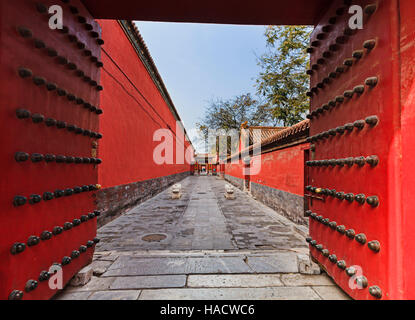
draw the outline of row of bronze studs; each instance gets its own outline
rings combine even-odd
[[[307,160],[306,165],[310,167],[328,167],[330,166],[335,167],[335,166],[344,167],[346,164],[348,167],[352,167],[355,164],[359,166],[359,167],[363,167],[365,164],[369,164],[371,167],[375,167],[379,164],[379,160],[378,156],[374,155],[366,157],[362,157],[364,156],[352,158],[354,157],[352,157],[341,159],[332,159],[316,160],[308,161]]]
[[[46,230],[42,232],[40,236],[35,236],[33,235],[29,237],[26,243],[18,242],[14,243],[9,252],[13,255],[19,254],[25,251],[26,247],[31,247],[35,246],[39,244],[41,240],[46,241],[52,239],[52,237],[60,234],[64,231],[68,231],[75,227],[79,226],[80,224],[91,220],[100,215],[100,211],[95,211],[93,212],[87,214],[89,215],[82,215],[79,219],[75,218],[72,222],[64,222],[63,227],[59,226],[55,226],[51,231]]]
[[[32,71],[31,70],[27,68],[21,67],[18,71],[19,75],[23,78],[32,77],[33,76],[33,80],[34,84],[38,86],[45,85],[46,85],[47,90],[50,91],[58,90],[58,86],[55,83],[51,82],[48,83],[46,79],[42,77],[38,76],[34,76],[32,75]],[[97,91],[102,91],[103,87],[99,85],[98,86],[94,80],[96,88]],[[88,77],[84,77],[84,81],[90,82],[92,80]],[[83,102],[77,103],[80,104],[84,103],[83,99],[78,98]],[[74,95],[74,99],[71,100],[75,100],[77,99]],[[67,94],[69,100],[70,94]],[[76,66],[73,67],[76,69]]]
[[[16,162],[24,162],[30,159],[34,163],[38,163],[44,161],[47,163],[53,162],[60,163],[65,163],[69,164],[73,163],[78,164],[101,164],[103,160],[98,158],[80,157],[66,156],[62,155],[46,154],[45,155],[38,153],[34,153],[30,154],[25,152],[20,151],[16,152],[14,157]]]
[[[98,59],[97,57],[93,56],[91,50],[84,50],[84,53],[86,57],[90,56],[90,61],[96,65],[96,67],[101,68],[104,66],[103,62]],[[62,26],[64,27],[60,30],[59,31],[64,34],[68,34],[68,37],[69,41],[74,42],[78,39],[77,38],[75,35],[69,34],[69,28],[65,26]],[[94,32],[92,33],[96,34],[96,37],[98,37],[98,33]]]
[[[43,122],[49,127],[55,127],[55,125],[57,129],[66,129],[70,132],[77,134],[83,134],[84,136],[88,136],[92,138],[100,139],[103,137],[101,133],[94,132],[86,129],[83,129],[73,124],[68,124],[64,121],[57,120],[53,118],[45,118],[45,116],[41,114],[37,113],[32,114],[29,110],[23,109],[17,109],[16,114],[17,118],[22,120],[31,118],[33,123],[38,124]]]
[[[93,243],[99,242],[99,239],[94,239],[94,241],[88,241],[87,246],[81,246],[79,251],[73,251],[71,255],[73,258],[77,258],[81,252],[85,252],[87,247],[92,247]],[[37,281],[33,280],[29,280],[26,284],[25,289],[26,292],[29,292],[37,288]],[[23,295],[22,291],[15,290],[10,294],[9,299],[21,299]],[[37,3],[36,6],[39,12],[47,13],[47,7],[41,3]],[[39,279],[40,281],[47,280],[50,276],[47,271],[43,271]],[[71,262],[71,258],[65,256],[62,260],[62,265],[68,264]],[[62,0],[64,3],[68,2],[68,0]],[[91,85],[94,85],[94,82],[90,82]],[[53,51],[48,51],[52,54],[53,54]],[[41,45],[41,42],[37,43]],[[47,276],[45,279],[45,274]],[[53,88],[53,84],[52,86],[51,88]]]
[[[323,244],[318,244],[316,240],[314,240],[310,237],[307,237],[306,240],[309,245],[314,248],[319,252],[326,258],[328,258],[331,263],[336,264],[339,269],[344,270],[346,274],[350,277],[355,276],[357,271],[353,266],[347,267],[347,263],[343,260],[339,260],[335,254],[330,254],[329,250],[324,248]],[[377,286],[370,286],[369,289],[369,293],[374,297],[379,299],[382,297],[382,293],[381,289]],[[368,281],[366,277],[362,275],[356,277],[356,282],[360,288],[368,288]]]
[[[72,260],[78,258],[81,254],[86,252],[87,248],[91,248],[95,244],[99,243],[100,239],[96,238],[92,240],[87,241],[86,245],[81,245],[78,250],[73,250],[70,256],[64,256],[61,261],[61,263],[53,263],[52,266],[56,266],[57,268],[61,268],[66,265],[71,264]],[[27,294],[34,290],[38,287],[39,282],[47,281],[53,274],[48,271],[44,270],[45,271],[41,271],[37,281],[32,279],[27,281],[24,290]],[[23,298],[24,292],[20,290],[13,290],[9,296],[9,300],[20,300]]]
[[[78,15],[77,17],[77,21],[82,24],[85,24],[85,28],[87,31],[91,31],[90,36],[94,38],[98,38],[96,41],[98,45],[103,45],[104,43],[105,42],[101,39],[97,37],[99,37],[99,34],[97,32],[93,31],[93,27],[92,25],[87,23],[85,17]],[[41,3],[36,3],[36,8],[40,14],[49,14],[48,12],[48,8],[45,4]],[[79,14],[79,10],[74,6],[70,6],[69,8],[71,13],[75,15]]]
[[[359,244],[363,245],[367,243],[368,248],[377,254],[380,250],[380,242],[376,240],[371,241],[367,242],[367,238],[365,234],[361,233],[356,235],[355,231],[352,229],[348,229],[343,225],[339,225],[334,221],[330,221],[330,218],[325,218],[321,215],[318,215],[310,210],[305,211],[305,217],[309,217],[318,222],[326,226],[330,227],[330,229],[335,230],[341,234],[346,236],[352,240],[356,240]]]
[[[363,94],[365,90],[365,86],[363,85],[357,85],[359,86],[355,86],[352,90],[348,90],[344,91],[343,95],[336,96],[334,99],[323,105],[315,110],[309,115],[307,115],[307,118],[312,119],[312,117],[316,116],[319,114],[329,110],[335,107],[337,103],[340,104],[344,102],[345,98],[350,99],[354,98],[353,97],[355,93],[359,96]],[[378,84],[378,78],[376,77],[370,77],[365,80],[365,83],[368,87],[373,88]]]
[[[78,22],[85,25],[85,29],[92,32],[89,34],[94,38],[98,38],[97,40],[97,44],[99,45],[103,45],[105,41],[99,38],[98,39],[99,35],[98,32],[94,31],[91,30],[93,30],[93,26],[90,24],[86,22],[86,18],[78,15],[77,18]],[[71,6],[69,7],[72,14],[77,15],[79,12],[78,8],[75,7],[75,6]]]
[[[336,24],[337,20],[337,17],[339,17],[346,13],[348,11],[347,8],[348,7],[341,7],[336,10],[336,15],[331,17],[330,17],[328,21],[329,25],[333,25]],[[368,15],[372,15],[376,10],[377,9],[377,5],[375,4],[369,4],[371,5],[367,5],[364,9],[364,13]],[[351,0],[344,0],[343,2],[345,6],[349,6],[351,5],[353,1]],[[332,30],[327,29],[325,32],[324,30],[322,31],[326,33]]]
[[[99,189],[99,186],[91,184],[92,185],[76,186],[72,188],[68,188],[63,190],[59,189],[52,192],[47,191],[43,193],[43,196],[37,194],[33,194],[29,196],[29,200],[24,196],[16,195],[13,200],[13,204],[15,207],[25,205],[27,202],[32,205],[39,203],[43,200],[44,201],[48,201],[65,196],[70,196],[84,192],[95,191]]]
[[[86,57],[90,56],[90,61],[93,63],[95,63],[96,67],[101,68],[104,66],[103,62],[101,61],[99,61],[98,57],[93,56],[91,50],[84,50],[84,53]],[[68,34],[68,39],[70,42],[74,42],[77,41],[77,37],[75,35],[71,34],[69,34],[69,28],[65,26],[63,26],[63,28],[59,31],[64,34]],[[92,33],[96,36],[94,37],[98,37],[98,33],[97,33],[93,31]],[[79,41],[78,44],[78,48],[80,48],[80,50],[82,46]],[[102,41],[101,39],[98,40]]]
[[[364,50],[355,50],[352,54],[352,58],[348,58],[344,60],[343,65],[347,67],[353,66],[354,59],[359,60],[364,56]],[[376,39],[368,39],[363,44],[363,48],[369,52],[375,48],[376,44]],[[312,65],[312,68],[305,72],[310,76],[314,74],[314,69],[316,72],[319,68],[319,65],[323,65],[326,61],[322,58],[317,60],[317,64]],[[336,78],[338,73],[343,73],[344,69],[337,70],[336,68],[335,72],[329,74],[324,83],[329,83],[330,78]],[[332,45],[329,47],[329,51],[324,52],[323,55],[327,57],[331,55],[330,51],[337,51],[339,47],[336,45]]]
[[[42,78],[43,77],[34,76],[31,70],[23,67],[19,67],[18,72],[19,76],[24,79],[29,78],[33,76],[33,82],[35,85],[40,86],[45,85],[48,91],[52,91],[56,90],[59,96],[66,96],[69,101],[74,101],[78,105],[83,104],[84,108],[99,115],[103,113],[102,109],[100,109],[83,100],[82,98],[77,97],[73,94],[69,93],[65,90],[60,88],[54,83],[47,83],[46,79]]]
[[[332,81],[332,79],[336,79],[338,75],[344,72],[346,67],[353,67],[354,60],[352,59],[359,60],[364,56],[364,50],[357,50],[353,52],[353,57],[346,59],[344,61],[344,66],[339,67],[333,72],[329,73],[329,75],[325,78],[308,92],[307,93],[308,97],[313,97],[313,93],[318,94],[318,89],[324,89],[326,85],[330,84]],[[372,39],[373,40],[367,40],[362,46],[369,52],[374,48],[376,44],[376,40]],[[324,59],[319,59],[317,64],[313,65],[311,69],[306,72],[310,76],[314,73],[313,70],[319,70],[318,64],[324,64]]]
[[[53,48],[49,47],[48,48],[44,42],[38,39],[34,39],[34,44],[37,49],[46,49],[48,56],[53,58],[57,57],[58,64],[65,65],[70,69],[75,71],[76,76],[83,77],[83,80],[88,83],[93,87],[97,87],[97,90],[102,90],[102,86],[98,85],[97,81],[94,80],[90,77],[85,75],[85,72],[77,68],[76,64],[68,61],[68,59],[62,56],[59,56],[57,51]],[[25,27],[19,26],[17,29],[18,33],[24,38],[32,38],[33,35],[31,30]],[[90,57],[91,53],[90,50],[85,50],[85,55]]]
[[[328,139],[336,136],[337,135],[341,136],[346,132],[351,132],[355,129],[359,130],[363,130],[366,124],[372,128],[377,125],[380,121],[376,115],[367,117],[365,120],[357,120],[354,122],[345,124],[345,125],[330,129],[330,130],[322,132],[307,138],[306,141],[309,142],[314,142],[320,140]]]
[[[312,193],[325,195],[328,196],[342,200],[340,201],[346,200],[351,203],[354,201],[362,205],[366,203],[373,207],[378,207],[379,205],[379,198],[376,196],[369,196],[367,197],[363,194],[359,194],[355,195],[352,193],[347,193],[340,191],[340,192],[333,189],[324,188],[316,187],[310,185],[305,187],[306,190]]]
[[[364,54],[364,50],[355,50],[352,54],[352,58],[348,58],[344,60],[343,65],[349,67],[353,66],[354,60],[352,59],[358,60],[362,59]],[[366,49],[368,53],[374,49],[376,45],[376,39],[370,39],[363,42],[363,49]],[[317,58],[317,63],[312,65],[310,70],[307,70],[307,74],[311,76],[314,72],[313,70],[317,70],[319,69],[319,65],[324,65],[326,61],[325,60],[324,58],[319,58],[318,60]],[[323,57],[327,58],[331,56],[331,51],[335,51],[339,50],[337,45],[332,45],[329,47],[329,51],[325,51],[323,54]],[[330,78],[336,78],[334,77],[329,75]]]
[[[341,7],[336,10],[336,15],[329,18],[328,21],[329,25],[327,25],[322,28],[323,32],[323,33],[327,33],[331,31],[332,31],[331,25],[335,25],[337,22],[337,17],[339,17],[343,15],[347,10],[347,8],[343,7]],[[344,4],[347,6],[349,6],[351,4],[351,0],[344,0]],[[319,46],[320,43],[315,43],[316,45],[314,46]],[[365,13],[370,14],[368,10],[367,12],[365,9]]]
[[[329,20],[329,25],[323,26],[322,30],[323,32],[316,35],[317,40],[311,42],[311,47],[306,51],[311,54],[314,50],[312,47],[320,47],[320,40],[326,39],[326,34],[332,31],[333,29],[331,25],[334,25],[337,21],[337,16],[341,16],[348,10],[344,6],[336,10],[336,16],[330,17]],[[336,38],[336,44],[343,44],[347,41],[347,37],[354,34],[353,30],[347,27],[346,27],[344,31],[344,36],[340,36]],[[375,12],[377,8],[377,4],[369,4],[364,9],[364,13],[369,16]],[[350,6],[352,1],[348,0],[344,0],[345,5]]]

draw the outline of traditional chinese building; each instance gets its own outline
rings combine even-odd
[[[195,163],[193,164],[193,168],[194,174],[201,175],[217,175],[218,165],[218,159],[217,155],[214,155],[206,153],[200,153],[195,155]]]
[[[0,2],[0,74],[1,164],[0,283],[0,299],[49,299],[55,292],[47,286],[51,266],[64,268],[63,284],[67,283],[77,271],[91,262],[96,242],[97,224],[105,223],[125,210],[190,174],[191,166],[187,163],[159,166],[154,163],[152,153],[157,142],[152,140],[154,130],[165,129],[178,139],[180,148],[189,146],[184,128],[176,129],[176,121],[180,119],[147,48],[131,20],[248,24],[293,24],[314,26],[308,50],[310,61],[309,119],[261,140],[261,155],[255,155],[255,142],[247,151],[247,158],[242,150],[231,155],[222,167],[226,178],[271,206],[279,209],[294,221],[309,225],[308,243],[311,255],[345,292],[355,299],[415,299],[414,195],[415,76],[415,2],[410,0],[293,0],[289,1],[263,0],[240,3],[235,11],[235,1],[161,1],[59,0],[65,18],[61,29],[49,28],[49,9],[56,1],[15,0]],[[360,29],[351,29],[349,8],[353,3],[359,6],[364,26]],[[360,287],[349,286],[351,279],[358,281]],[[262,171],[252,173],[259,163]],[[363,271],[356,275],[356,265]]]

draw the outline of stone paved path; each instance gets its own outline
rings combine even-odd
[[[97,245],[94,261],[89,267],[95,273],[92,279],[86,286],[76,287],[67,286],[55,299],[144,299],[280,299],[349,299],[326,275],[304,275],[299,273],[299,255],[308,254],[308,249],[304,237],[290,221],[258,202],[242,191],[235,189],[236,200],[227,200],[224,196],[225,182],[215,177],[189,177],[182,181],[182,197],[177,200],[171,200],[169,189],[136,207],[98,230],[98,236],[102,241]],[[160,235],[166,239],[150,242],[142,238],[154,234]]]

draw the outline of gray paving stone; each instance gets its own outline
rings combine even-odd
[[[188,262],[186,270],[186,274],[200,274],[215,273],[219,274],[224,273],[251,273],[252,269],[244,262],[242,257],[206,257],[204,258],[188,258]]]
[[[345,299],[349,298],[326,277],[298,275],[297,254],[308,254],[308,247],[303,237],[296,233],[292,223],[271,209],[254,200],[245,193],[235,188],[236,201],[228,201],[223,197],[225,182],[211,177],[189,177],[182,181],[183,194],[180,200],[171,200],[168,192],[163,192],[137,206],[98,230],[101,241],[98,245],[93,265],[97,275],[105,272],[99,277],[93,277],[91,282],[84,286],[76,288],[67,287],[56,299],[101,299],[105,300],[120,299],[201,299],[208,300],[231,299]],[[141,237],[152,233],[165,234],[167,239],[157,242],[145,242]]]
[[[82,286],[87,284],[92,278],[93,274],[93,270],[90,265],[89,265],[78,271],[78,273],[71,279],[70,284],[72,286]]]
[[[112,265],[102,276],[106,277],[109,276],[125,276],[148,275],[158,275],[165,274],[163,275],[174,274],[186,274],[187,258],[138,258],[125,256],[121,256]]]
[[[106,278],[101,277],[97,277],[93,276],[90,282],[83,286],[75,287],[68,286],[67,288],[68,292],[72,292],[91,291],[106,290],[110,288],[111,283],[117,278],[113,277],[104,277]]]
[[[334,286],[335,284],[328,276],[324,274],[318,275],[305,275],[296,273],[294,274],[285,274],[281,275],[281,281],[287,286]]]
[[[94,260],[89,266],[93,269],[93,273],[95,276],[99,276],[103,274],[112,264],[114,262],[110,261]]]
[[[219,288],[231,287],[250,288],[271,287],[284,286],[280,279],[280,275],[276,274],[271,275],[261,274],[263,275],[241,274],[234,274],[230,275],[226,274],[224,275],[189,275],[187,283],[187,287],[204,288],[202,287]]]
[[[103,275],[103,277],[124,276],[149,275],[162,275],[185,274],[229,273],[252,273],[252,269],[244,262],[242,256],[236,257],[205,257],[201,258],[187,257],[159,258],[138,258],[125,256],[121,256]]]
[[[185,287],[187,275],[161,275],[159,276],[146,276],[124,277],[117,277],[115,281],[111,284],[110,289],[134,289],[157,288],[176,288]]]
[[[137,300],[139,296],[141,291],[137,290],[126,290],[118,291],[115,290],[111,291],[99,291],[95,292],[90,296],[89,296],[88,300]]]
[[[350,300],[351,298],[338,287],[336,286],[314,286],[312,287],[323,300]]]
[[[85,300],[90,296],[92,292],[88,291],[82,292],[69,292],[64,291],[61,293],[59,293],[52,299],[57,300]]]
[[[251,267],[254,272],[259,273],[294,273],[298,272],[298,268],[297,264],[296,255],[288,253],[281,253],[271,256],[263,256],[265,257],[257,256],[248,256],[247,264]]]
[[[273,210],[253,200],[246,194],[235,189],[238,194],[238,200],[229,202],[223,196],[225,182],[211,177],[188,177],[182,181],[183,196],[178,202],[170,200],[168,190],[163,192],[132,209],[122,216],[109,223],[98,230],[98,236],[102,240],[96,247],[100,252],[111,251],[124,252],[122,251],[178,249],[180,250],[245,249],[257,250],[262,248],[271,249],[299,247],[307,247],[306,243],[296,235],[291,225],[284,223]],[[142,235],[161,232],[169,236],[166,240],[159,242],[146,242],[141,240]],[[98,260],[109,260],[112,256],[102,256]]]
[[[309,287],[276,287],[272,288],[207,288],[198,289],[194,288],[174,289],[142,290],[139,300],[317,300],[321,298]]]

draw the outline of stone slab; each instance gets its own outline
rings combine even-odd
[[[115,281],[111,284],[110,289],[134,289],[157,288],[176,288],[185,287],[187,275],[161,275],[159,276],[145,276],[123,277],[117,277]]]
[[[91,294],[93,292],[88,291],[80,292],[69,292],[63,291],[65,292],[59,293],[52,299],[57,300],[87,300],[87,299]]]
[[[314,263],[310,258],[309,254],[299,254],[297,255],[297,259],[298,271],[302,274],[306,274],[311,275],[315,274],[316,275],[321,274],[321,270],[318,264]]]
[[[214,273],[218,274],[227,273],[252,273],[252,269],[244,262],[242,256],[240,257],[216,257],[194,258],[188,258],[188,261],[186,271],[187,274],[201,274]]]
[[[296,254],[289,254],[281,253],[271,256],[248,256],[247,264],[252,268],[253,272],[258,273],[294,273],[298,272],[298,270]]]
[[[68,287],[68,291],[71,292],[92,291],[106,290],[110,288],[111,283],[117,278],[111,277],[104,277],[106,278],[101,277],[97,277],[93,276],[90,282],[83,286],[73,287]]]
[[[304,239],[300,239],[298,233],[294,231],[291,225],[286,225],[275,211],[256,201],[235,187],[234,192],[237,197],[238,201],[227,201],[223,196],[225,189],[225,182],[211,177],[188,177],[182,181],[183,194],[180,200],[171,200],[169,191],[165,190],[154,197],[140,204],[98,230],[101,240],[96,249],[100,252],[121,252],[141,250],[163,250],[174,249],[178,250],[247,249],[251,250],[272,249],[286,249],[307,247]],[[141,240],[142,236],[151,233],[165,233],[169,238],[161,242],[146,242]],[[102,260],[114,259],[111,254],[97,259]]]
[[[191,257],[153,258],[140,258],[134,257],[122,256],[114,263],[113,263],[103,275],[104,277],[123,276],[156,275],[192,274],[221,273],[252,273],[253,269],[243,261],[243,256],[235,257],[205,257],[201,258]],[[286,270],[278,265],[274,270]],[[283,262],[281,265],[284,266]]]
[[[179,173],[147,180],[134,182],[130,183],[131,184],[119,185],[102,189],[96,192],[96,200],[98,208],[101,212],[101,214],[97,222],[99,227],[110,224],[113,219],[118,217],[129,208],[134,207],[138,203],[143,203],[149,199],[151,200],[154,195],[164,190],[163,194],[167,193],[169,186],[182,180],[188,176],[189,172],[182,172],[184,173]]]
[[[120,256],[112,265],[102,276],[106,277],[109,276],[127,276],[150,275],[161,275],[186,274],[186,266],[187,258],[138,258],[126,256]]]
[[[338,287],[336,286],[314,286],[312,287],[323,300],[351,300],[351,298]]]
[[[203,288],[224,288],[229,287],[250,288],[271,287],[284,286],[280,279],[280,275],[265,275],[239,274],[231,275],[225,274],[227,275],[190,275],[188,278],[187,285],[188,287]]]
[[[308,257],[309,248],[301,234],[305,232],[299,232],[291,221],[235,188],[236,201],[229,201],[223,196],[226,182],[208,177],[192,177],[183,180],[183,193],[181,199],[171,200],[168,189],[140,204],[98,230],[101,241],[98,245],[94,260],[98,266],[96,274],[106,271],[99,277],[93,277],[90,283],[81,287],[67,287],[65,299],[114,299],[135,299],[139,298],[160,299],[326,299],[343,298],[342,292],[325,288],[336,287],[325,278],[318,276],[306,277],[291,275],[298,272],[297,255],[304,254]],[[168,236],[164,242],[147,242],[142,240],[142,236],[150,233],[162,233]]]
[[[208,288],[198,289],[194,288],[174,289],[143,290],[140,296],[139,300],[318,300],[321,298],[309,287],[275,287],[273,288]]]
[[[92,278],[93,274],[93,270],[90,265],[88,265],[80,270],[71,280],[70,283],[71,286],[82,286],[87,284]]]
[[[113,261],[117,260],[119,255],[117,253],[113,253],[109,255],[103,255],[96,258],[94,256],[94,260],[99,261],[104,261],[115,262]]]
[[[98,291],[93,293],[88,299],[89,300],[137,300],[140,294],[140,290],[126,290],[118,291],[115,290],[111,291]]]
[[[96,260],[90,264],[90,266],[93,270],[93,275],[95,276],[99,276],[103,274],[112,264],[114,262],[110,261],[106,261]]]
[[[335,284],[328,276],[324,274],[318,275],[306,275],[295,273],[297,274],[285,274],[281,275],[281,280],[285,286],[334,286]]]

